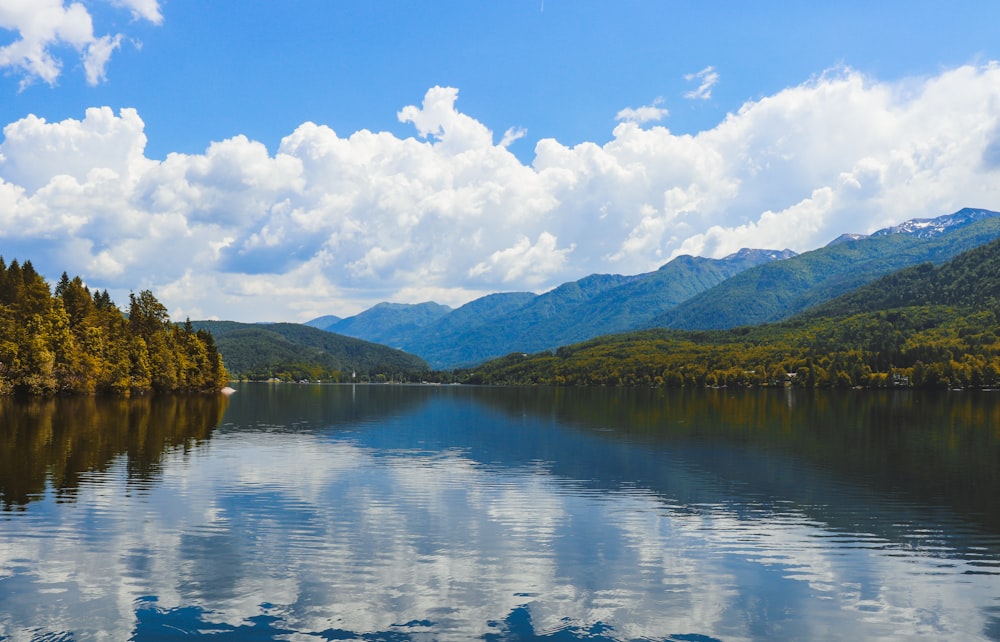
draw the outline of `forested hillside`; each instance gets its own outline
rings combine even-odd
[[[288,323],[252,324],[224,321],[196,321],[193,326],[214,336],[227,367],[235,377],[256,380],[276,379],[294,381],[303,380],[346,381],[357,380],[362,381],[413,380],[419,381],[429,370],[428,364],[418,357],[386,346],[328,332],[304,325]]]
[[[910,305],[943,305],[1000,310],[1000,239],[964,253],[937,268],[929,262],[899,271],[852,292],[810,309],[802,315],[806,318],[828,316],[843,316],[864,311],[884,310]]]
[[[708,331],[654,330],[605,337],[535,355],[513,354],[459,374],[460,380],[471,383],[517,383],[680,386],[751,385],[791,385],[809,387],[1000,387],[1000,240],[959,256],[940,267],[920,266],[884,277],[867,287],[782,323]]]
[[[189,325],[175,325],[170,322],[166,309],[148,290],[130,296],[128,316],[124,315],[105,291],[92,294],[79,277],[71,279],[64,273],[53,293],[45,279],[36,272],[30,261],[11,261],[9,267],[0,257],[0,394],[46,395],[107,393],[121,395],[151,391],[218,391],[229,378],[210,333],[196,331]]]

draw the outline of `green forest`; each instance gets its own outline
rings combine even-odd
[[[1000,387],[1000,330],[996,313],[943,306],[922,306],[836,318],[826,318],[720,331],[686,331],[652,330],[598,339],[536,355],[514,354],[455,375],[462,383],[495,384],[709,386],[894,387]]]
[[[688,331],[659,329],[608,336],[538,354],[515,353],[456,374],[457,381],[481,384],[628,385],[676,387],[697,386],[761,386],[905,388],[1000,388],[1000,239],[962,254],[937,268],[929,263],[897,272],[783,322],[723,330]]]
[[[0,257],[0,395],[110,394],[125,396],[150,392],[207,392],[221,389],[228,380],[228,374],[210,332],[194,330],[190,323],[172,324],[165,308],[148,289],[131,295],[127,313],[120,309],[105,291],[92,293],[79,277],[70,278],[64,273],[53,291],[47,281],[35,270],[30,261],[7,263]]]
[[[283,381],[374,382],[402,381],[417,382],[427,379],[430,369],[426,362],[418,357],[390,347],[341,335],[300,324],[285,323],[252,324],[227,321],[195,321],[194,328],[212,333],[233,379],[256,381],[274,380]]]

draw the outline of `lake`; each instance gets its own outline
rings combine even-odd
[[[440,386],[240,384],[232,397],[0,400],[0,640],[421,640],[758,640],[909,639],[1000,640],[1000,392],[560,389]]]

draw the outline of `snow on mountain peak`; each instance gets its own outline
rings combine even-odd
[[[981,219],[1000,216],[1000,212],[981,209],[965,208],[954,213],[940,216],[935,218],[923,218],[911,219],[897,225],[884,228],[872,233],[870,236],[886,236],[894,234],[905,234],[914,236],[918,238],[933,238],[953,228],[963,226]],[[868,235],[846,233],[831,241],[828,246],[867,238]]]
[[[906,234],[915,236],[919,238],[931,238],[939,235],[951,228],[962,226],[984,218],[1000,216],[1000,213],[981,209],[965,208],[954,213],[929,219],[912,219],[895,226],[888,227],[874,232],[871,236],[883,236],[893,234]]]

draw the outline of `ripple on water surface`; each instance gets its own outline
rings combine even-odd
[[[124,456],[80,475],[76,485],[35,495],[27,506],[0,514],[0,637],[162,639],[185,632],[262,639],[577,639],[1000,639],[1000,537],[946,504],[925,502],[776,450],[702,436],[687,440],[638,439],[552,420],[551,415],[506,414],[466,401],[454,408],[414,403],[410,413],[394,410],[388,419],[330,425],[311,420],[269,421],[267,429],[230,424],[198,447],[166,449],[154,470],[138,473]],[[445,411],[463,419],[440,432]]]

